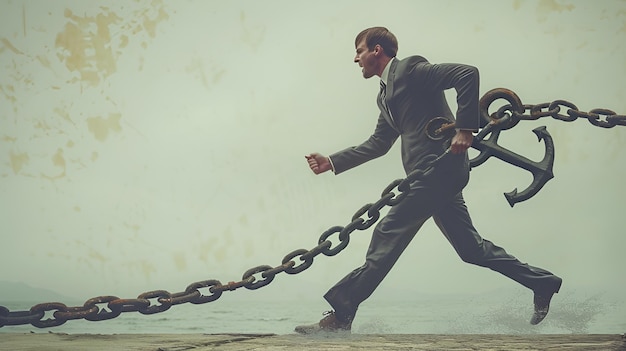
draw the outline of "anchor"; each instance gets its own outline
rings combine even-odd
[[[503,147],[497,143],[501,132],[515,126],[520,120],[519,116],[524,112],[525,108],[518,96],[510,90],[502,88],[497,88],[486,93],[480,101],[481,127],[485,127],[474,137],[472,147],[481,152],[475,157],[470,160],[470,167],[479,166],[493,156],[508,163],[529,171],[533,176],[533,181],[527,188],[520,192],[515,188],[512,192],[503,193],[511,208],[517,203],[530,199],[539,192],[548,181],[554,177],[553,170],[555,155],[554,141],[545,126],[538,127],[532,130],[538,138],[539,142],[544,141],[545,153],[542,161],[536,162]],[[455,124],[442,117],[436,117],[428,123],[425,130],[428,137],[433,140],[439,140],[453,135]],[[488,107],[497,99],[506,99],[510,104],[499,110],[498,114],[488,115]],[[505,110],[511,110],[511,114],[504,113]]]
[[[533,180],[530,186],[519,193],[516,188],[512,191],[504,194],[511,208],[517,203],[530,199],[539,192],[548,181],[554,177],[553,170],[555,155],[554,141],[544,125],[532,130],[537,137],[539,142],[544,141],[545,151],[543,159],[538,163],[501,146],[497,142],[501,131],[514,127],[520,120],[519,116],[524,113],[525,107],[518,96],[512,90],[501,88],[489,90],[480,100],[481,121],[489,123],[474,138],[472,147],[480,151],[479,155],[470,160],[470,166],[474,167],[483,163],[492,156],[506,162],[527,170],[533,174]],[[507,114],[497,119],[495,114],[491,116],[488,113],[488,108],[496,99],[506,99],[509,103],[505,109],[510,109],[512,114]],[[503,114],[504,110],[500,109],[497,114]],[[489,139],[484,138],[491,133]]]

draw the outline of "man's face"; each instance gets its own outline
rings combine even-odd
[[[365,39],[362,39],[356,48],[356,55],[353,61],[358,64],[362,69],[363,78],[367,79],[375,75],[376,75],[377,61],[375,54],[377,49],[377,46],[372,50],[368,49],[365,42]]]

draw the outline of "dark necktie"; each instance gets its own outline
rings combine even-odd
[[[381,79],[380,81],[380,86],[381,88],[380,92],[381,98],[383,102],[384,105],[386,105],[385,101],[386,93],[386,85]]]
[[[386,100],[386,85],[381,79],[380,84],[381,88],[380,92],[381,100],[383,106],[387,112],[390,116],[391,118],[391,114],[388,107]]]

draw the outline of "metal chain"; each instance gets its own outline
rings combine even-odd
[[[62,303],[54,302],[42,303],[32,306],[29,310],[19,311],[11,311],[4,306],[0,306],[0,326],[31,324],[36,327],[43,328],[59,326],[70,320],[83,319],[91,321],[101,321],[115,318],[125,312],[138,312],[144,314],[153,314],[165,311],[173,306],[185,303],[202,304],[218,300],[224,291],[233,291],[242,287],[252,290],[258,289],[271,283],[278,273],[297,274],[312,266],[314,258],[321,254],[328,256],[334,256],[346,248],[349,242],[350,234],[356,230],[366,230],[380,219],[380,211],[386,206],[393,206],[401,202],[406,196],[413,181],[427,176],[432,172],[433,168],[449,151],[449,149],[440,156],[432,155],[425,162],[425,169],[412,172],[404,179],[398,179],[389,184],[383,191],[379,200],[362,206],[353,216],[350,223],[345,226],[334,226],[323,232],[318,241],[318,245],[309,250],[301,249],[295,250],[287,254],[279,266],[262,265],[251,268],[244,272],[241,280],[223,284],[218,280],[207,280],[191,283],[183,292],[173,293],[163,290],[150,291],[141,294],[135,299],[122,299],[116,296],[100,296],[89,299],[81,306],[69,307]],[[329,238],[336,234],[340,242],[334,247]],[[210,294],[204,295],[199,289],[207,288]],[[46,312],[52,312],[52,317],[44,319]],[[399,194],[392,192],[397,188]],[[301,263],[295,262],[297,257]],[[367,214],[367,219],[361,218]]]
[[[551,117],[558,120],[570,122],[577,120],[579,118],[586,118],[592,125],[603,128],[612,128],[618,125],[626,126],[626,115],[619,115],[612,110],[600,108],[593,109],[588,112],[579,110],[577,106],[571,102],[564,100],[553,100],[555,101],[536,104],[522,104],[517,95],[508,89],[498,88],[490,91],[483,96],[480,101],[481,109],[484,124],[490,121],[497,121],[508,114],[512,117],[505,125],[501,126],[502,130],[510,129],[522,120],[537,120],[543,117]],[[489,116],[486,108],[494,101],[501,98],[506,100],[510,103],[505,105]],[[566,111],[566,115],[561,113],[562,108]]]
[[[158,290],[142,293],[135,299],[122,299],[116,296],[100,296],[89,299],[81,306],[68,307],[64,304],[56,302],[41,303],[23,311],[11,311],[4,306],[0,306],[0,326],[31,324],[39,328],[59,326],[70,320],[83,319],[91,321],[98,321],[112,319],[125,312],[138,312],[144,314],[153,314],[165,311],[173,306],[185,303],[202,304],[218,300],[224,291],[233,291],[243,287],[252,290],[258,289],[271,283],[277,274],[284,272],[288,274],[297,274],[309,268],[317,255],[333,256],[345,249],[349,243],[350,234],[356,230],[366,230],[380,219],[380,211],[386,206],[393,206],[401,202],[407,195],[413,181],[427,176],[432,172],[433,168],[449,151],[449,149],[440,156],[432,155],[424,161],[426,168],[411,172],[406,178],[393,181],[383,191],[380,199],[373,203],[369,203],[361,207],[346,226],[333,226],[321,234],[317,246],[309,250],[299,249],[288,253],[278,266],[263,265],[254,267],[245,271],[240,281],[233,281],[223,284],[218,280],[207,280],[191,283],[183,292],[173,293],[163,290]],[[626,117],[606,109],[595,109],[588,112],[582,112],[573,104],[564,100],[556,100],[551,103],[532,105],[522,104],[516,94],[509,90],[500,88],[489,91],[480,101],[480,110],[484,125],[491,122],[493,128],[501,130],[512,128],[521,120],[535,120],[546,116],[565,121],[572,121],[582,117],[587,119],[594,125],[605,128],[609,128],[619,125],[626,125]],[[505,99],[510,103],[501,107],[493,115],[488,115],[488,108],[496,99]],[[337,234],[339,242],[334,248],[329,238]],[[560,114],[561,106],[567,107],[567,115]],[[52,312],[52,318],[43,319],[47,312]],[[203,294],[199,289],[208,289],[209,295]],[[397,188],[398,195],[392,191]]]

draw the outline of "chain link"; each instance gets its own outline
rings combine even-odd
[[[300,273],[311,267],[315,258],[319,255],[332,256],[336,255],[347,247],[352,231],[369,229],[381,216],[380,211],[387,206],[394,206],[404,200],[410,189],[410,184],[414,181],[428,176],[439,161],[448,154],[449,149],[441,155],[432,155],[424,161],[425,168],[411,172],[406,178],[394,180],[383,191],[380,198],[375,202],[364,205],[351,217],[351,222],[344,226],[333,226],[322,233],[316,246],[310,250],[300,249],[288,253],[277,267],[263,265],[251,268],[245,271],[240,281],[233,281],[223,284],[218,280],[205,280],[189,284],[184,291],[172,294],[164,290],[159,290],[142,293],[135,299],[124,299],[114,296],[97,296],[88,300],[81,306],[70,307],[58,302],[41,303],[33,306],[28,311],[11,311],[4,306],[0,306],[0,327],[27,324],[40,328],[59,326],[70,320],[81,319],[96,321],[112,319],[125,312],[138,312],[144,314],[153,314],[163,312],[176,305],[187,303],[204,304],[219,299],[224,291],[233,291],[243,287],[252,290],[258,289],[271,283],[277,274],[284,272],[291,275]],[[552,102],[532,105],[522,104],[516,94],[506,89],[493,89],[480,99],[480,111],[484,124],[489,123],[497,125],[497,129],[504,130],[514,127],[521,120],[535,120],[548,116],[564,121],[573,121],[579,118],[585,118],[596,127],[611,128],[617,125],[626,125],[626,117],[606,109],[595,109],[588,112],[580,111],[573,103],[563,100],[556,100]],[[502,106],[493,115],[488,115],[488,108],[496,99],[505,99],[510,103]],[[329,240],[335,234],[339,241],[333,248],[333,243]],[[52,318],[43,319],[47,312],[52,312]],[[207,289],[210,294],[205,295],[198,289]],[[561,114],[561,107],[566,108],[566,114]],[[453,128],[451,124],[441,129]]]

